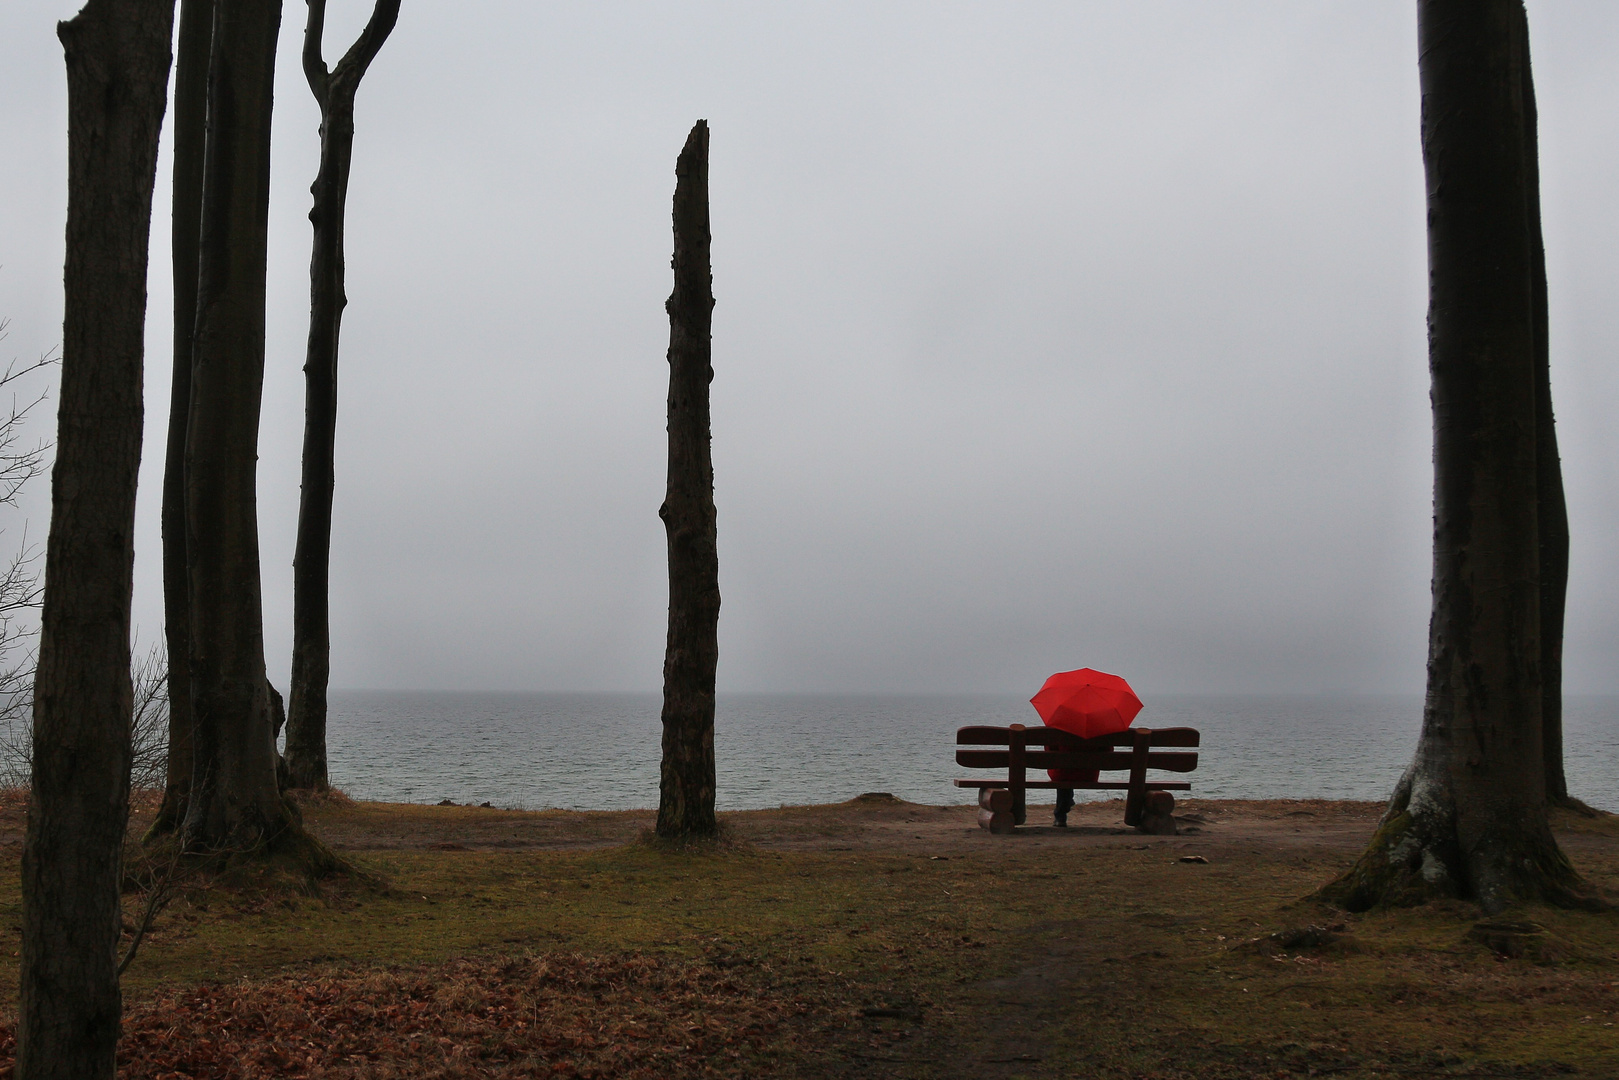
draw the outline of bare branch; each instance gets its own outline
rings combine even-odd
[[[400,8],[400,0],[376,0],[372,15],[365,28],[338,65],[338,78],[351,78],[356,86],[394,28]]]
[[[0,505],[15,505],[15,500],[26,482],[44,471],[46,456],[53,446],[48,442],[23,450],[15,449],[23,422],[31,410],[49,398],[49,390],[43,390],[21,406],[14,395],[9,410],[0,410]],[[55,366],[60,360],[48,352],[33,362],[21,367],[13,360],[0,374],[0,389],[44,368]],[[7,325],[0,321],[0,336]]]
[[[163,788],[167,772],[169,729],[168,664],[163,638],[147,652],[133,661],[131,672],[133,699],[131,731],[131,788],[137,790],[159,790]]]
[[[322,44],[326,0],[307,0],[308,12],[302,55],[302,65],[311,90],[324,114],[328,94],[329,72],[322,56]]]
[[[0,375],[0,387],[43,368],[59,365],[59,358],[48,352],[37,360],[22,368],[17,368],[15,361],[8,365],[4,373]]]
[[[29,542],[26,524],[19,548],[0,564],[0,787],[24,787],[30,783],[32,758],[32,717],[36,627],[22,616],[40,605],[42,586],[35,567],[41,551]],[[14,394],[9,409],[0,408],[0,505],[14,505],[25,483],[44,471],[50,443],[18,450],[23,424],[30,411],[48,398],[48,391],[43,391],[21,405]],[[52,350],[30,364],[12,362],[0,372],[0,389],[59,362]],[[0,338],[4,337],[10,321],[0,318]]]
[[[148,886],[147,899],[140,921],[133,927],[130,943],[116,970],[120,977],[134,960],[141,944],[161,911],[172,899],[176,892],[177,876],[185,846],[175,841],[170,860],[166,866],[151,878]]]
[[[37,547],[29,545],[25,531],[22,545],[0,572],[0,642],[9,636],[2,630],[17,611],[38,608],[42,587],[37,576],[30,568],[40,555]],[[4,645],[0,643],[0,655],[4,650]]]
[[[313,95],[325,113],[333,82],[342,82],[351,95],[396,25],[401,0],[376,0],[371,17],[361,33],[333,70],[328,69],[322,55],[322,46],[326,0],[307,0],[309,10],[302,56],[303,67]]]

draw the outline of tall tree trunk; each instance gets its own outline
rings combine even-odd
[[[670,316],[667,493],[660,511],[667,533],[670,596],[665,665],[660,803],[655,832],[662,837],[710,836],[716,833],[714,731],[719,594],[710,420],[712,286],[708,192],[708,127],[701,119],[691,131],[677,162],[677,183],[673,206],[675,286],[665,308]]]
[[[400,0],[378,0],[363,33],[331,73],[321,57],[325,0],[310,0],[302,66],[322,114],[320,167],[312,189],[311,319],[306,356],[306,411],[302,468],[302,487],[294,563],[294,606],[292,675],[287,727],[286,762],[290,786],[324,791],[329,785],[326,747],[327,697],[330,670],[329,571],[337,402],[337,365],[341,318],[347,300],[344,288],[344,217],[354,131],[352,109],[360,80],[396,23]]]
[[[1569,796],[1564,770],[1562,724],[1562,652],[1569,558],[1569,529],[1550,385],[1546,261],[1541,224],[1538,158],[1538,116],[1529,56],[1529,40],[1526,26],[1522,41],[1521,69],[1527,178],[1526,209],[1528,215],[1532,265],[1531,293],[1535,335],[1536,472],[1540,589],[1540,664],[1542,683],[1542,748],[1547,799],[1552,805],[1575,805]]]
[[[279,0],[217,0],[209,71],[207,140],[200,240],[198,305],[186,456],[187,553],[191,619],[191,678],[195,736],[193,781],[185,824],[186,846],[205,851],[250,851],[272,845],[295,824],[279,793],[264,655],[256,499],[257,444],[264,361],[266,259],[273,73],[281,6]]]
[[[1429,342],[1435,438],[1434,572],[1427,692],[1419,746],[1369,847],[1351,871],[1321,894],[1353,910],[1452,895],[1473,898],[1492,913],[1522,901],[1590,903],[1582,883],[1558,847],[1548,824],[1543,763],[1537,411],[1536,260],[1527,208],[1532,188],[1525,95],[1528,23],[1520,0],[1418,0],[1419,51],[1430,270]]]
[[[177,56],[175,61],[173,130],[174,158],[171,239],[174,301],[173,366],[161,514],[163,576],[169,717],[167,774],[163,801],[148,836],[170,833],[184,820],[192,775],[192,724],[190,673],[190,621],[186,550],[185,449],[190,406],[192,347],[197,315],[198,253],[206,130],[207,82],[213,15],[213,0],[180,0]]]
[[[57,27],[66,55],[69,96],[69,175],[61,390],[39,651],[35,679],[32,795],[23,857],[20,1010],[16,1075],[24,1080],[113,1078],[121,1008],[117,968],[120,878],[131,759],[130,618],[135,500],[141,446],[144,337],[149,235],[159,133],[166,99],[174,0],[91,0],[74,19]]]

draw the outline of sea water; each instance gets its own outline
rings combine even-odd
[[[661,698],[654,694],[584,694],[334,691],[331,696],[328,740],[332,783],[355,798],[386,801],[483,803],[517,808],[626,809],[655,807],[658,800]],[[863,792],[884,791],[921,804],[971,802],[971,793],[952,786],[954,777],[971,775],[954,764],[954,732],[967,724],[1038,723],[1028,703],[1016,697],[721,694],[716,709],[717,805],[724,810],[843,801]],[[1417,738],[1422,699],[1414,696],[1159,696],[1151,699],[1136,723],[1152,727],[1193,726],[1203,732],[1198,771],[1189,775],[1192,797],[1385,800],[1411,757]],[[1571,793],[1594,806],[1619,812],[1619,697],[1569,697],[1565,704],[1565,766]],[[1080,791],[1079,797],[1114,798],[1113,793]]]

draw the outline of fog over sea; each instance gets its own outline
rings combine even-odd
[[[656,807],[660,745],[660,695],[335,691],[331,694],[329,740],[332,783],[356,798],[379,801],[489,803],[497,807],[613,810]],[[1013,697],[979,696],[721,694],[716,714],[717,806],[732,810],[842,801],[864,792],[883,791],[926,805],[970,802],[972,793],[955,788],[954,731],[967,724],[1039,723],[1027,701]],[[1165,696],[1152,697],[1137,722],[1141,727],[1196,726],[1203,734],[1199,769],[1190,775],[1191,797],[1385,799],[1413,753],[1421,710],[1421,696]],[[1569,697],[1565,703],[1566,769],[1571,793],[1596,807],[1619,812],[1619,697]],[[1111,792],[1080,792],[1079,797],[1111,798]]]

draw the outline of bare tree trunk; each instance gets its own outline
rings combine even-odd
[[[1527,20],[1520,0],[1419,0],[1419,48],[1430,267],[1429,339],[1435,436],[1434,573],[1427,694],[1419,746],[1368,849],[1351,871],[1321,894],[1354,910],[1445,896],[1473,897],[1490,913],[1527,900],[1576,905],[1594,902],[1552,836],[1546,812],[1541,723],[1542,696],[1537,412],[1536,261],[1527,205],[1532,189],[1526,103]]]
[[[701,119],[692,130],[677,162],[677,185],[673,203],[675,288],[665,307],[670,315],[667,496],[659,512],[667,532],[670,596],[664,679],[663,732],[660,796],[656,833],[664,837],[710,836],[716,833],[714,731],[719,594],[710,417],[712,285],[708,193],[708,127]]]
[[[1527,177],[1526,207],[1528,215],[1532,265],[1531,296],[1535,328],[1536,472],[1540,589],[1540,634],[1542,693],[1542,749],[1547,800],[1554,805],[1582,806],[1569,798],[1564,769],[1562,726],[1562,652],[1569,558],[1569,529],[1550,385],[1546,261],[1541,224],[1538,158],[1538,119],[1529,54],[1527,26],[1523,35],[1521,67]]]
[[[329,787],[326,744],[327,700],[330,668],[329,571],[337,407],[337,365],[341,319],[347,300],[344,288],[344,219],[354,131],[353,108],[359,82],[396,23],[400,0],[379,0],[361,36],[330,73],[321,55],[325,0],[310,0],[302,65],[322,113],[320,168],[312,189],[311,321],[306,354],[306,412],[302,468],[302,488],[294,564],[294,635],[286,752],[289,786],[319,790]]]
[[[266,257],[273,73],[281,6],[279,0],[217,0],[209,71],[207,140],[200,240],[198,306],[186,455],[187,545],[191,619],[191,677],[194,720],[194,771],[185,828],[187,848],[209,851],[253,851],[275,844],[295,823],[278,790],[264,655],[256,499],[257,444],[264,361]]]
[[[173,205],[171,231],[174,306],[173,367],[161,514],[165,631],[168,659],[168,763],[164,797],[148,837],[174,832],[184,820],[192,775],[192,724],[190,673],[190,620],[186,554],[185,449],[190,406],[192,347],[197,315],[198,253],[206,133],[207,79],[213,16],[213,0],[181,0],[175,73]]]
[[[135,499],[141,446],[144,339],[149,234],[159,132],[166,99],[174,0],[90,0],[76,18],[57,27],[66,54],[69,94],[69,176],[61,391],[39,652],[35,678],[32,796],[22,865],[23,929],[16,1075],[23,1080],[113,1078],[121,1009],[116,953],[120,928],[119,894],[131,755],[130,617]]]

